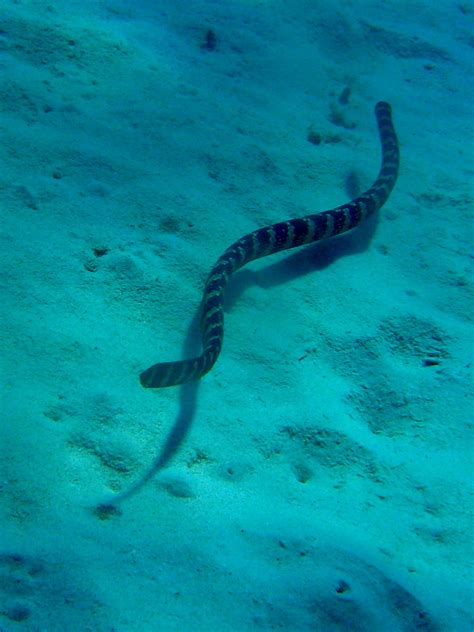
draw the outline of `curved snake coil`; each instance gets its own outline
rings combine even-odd
[[[382,159],[379,174],[371,187],[360,196],[345,204],[330,210],[274,224],[257,230],[244,236],[230,246],[219,258],[210,272],[204,290],[201,307],[201,328],[203,352],[200,356],[187,360],[154,364],[139,375],[142,386],[149,388],[172,386],[201,378],[212,368],[217,359],[223,344],[224,324],[223,300],[225,288],[230,277],[236,270],[253,260],[282,251],[328,238],[349,231],[380,209],[387,199],[396,182],[399,165],[399,150],[397,137],[392,122],[390,105],[385,102],[378,102],[375,107],[375,111],[382,151]]]

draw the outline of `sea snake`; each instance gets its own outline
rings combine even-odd
[[[391,116],[391,106],[385,102],[377,102],[375,111],[382,151],[381,167],[376,179],[370,188],[350,202],[323,212],[281,222],[259,229],[242,237],[228,248],[219,258],[213,267],[206,281],[201,306],[201,319],[202,353],[197,357],[180,361],[157,363],[140,373],[140,383],[147,388],[167,387],[199,379],[213,367],[222,348],[224,329],[224,291],[230,276],[241,267],[253,260],[285,250],[329,238],[353,229],[365,219],[380,209],[387,199],[396,182],[399,165],[399,147]]]

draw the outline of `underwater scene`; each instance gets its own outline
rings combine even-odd
[[[0,632],[470,632],[474,629],[473,364],[474,1],[447,0],[0,0],[0,218],[1,256],[0,327]]]

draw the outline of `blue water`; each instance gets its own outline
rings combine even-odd
[[[0,630],[133,632],[164,631],[470,632],[473,628],[473,448],[472,89],[474,7],[471,3],[279,0],[104,2],[2,1],[0,8],[0,207],[1,221]],[[379,169],[380,151],[373,107],[380,99],[390,102],[402,152],[398,184],[379,214],[346,235],[253,262],[232,277],[226,294],[225,343],[217,364],[201,382],[156,391],[142,389],[137,375],[154,362],[182,359],[199,352],[198,310],[206,275],[225,248],[245,234],[274,222],[326,210],[352,199],[371,184]]]

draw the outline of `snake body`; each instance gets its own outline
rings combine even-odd
[[[224,292],[230,276],[241,267],[253,260],[285,250],[329,238],[353,229],[365,219],[380,209],[387,199],[396,182],[399,165],[399,150],[397,137],[392,121],[390,104],[380,101],[375,107],[375,112],[381,144],[382,156],[380,171],[372,186],[361,195],[347,203],[330,210],[266,226],[244,236],[230,246],[217,260],[206,281],[201,307],[201,331],[203,352],[197,357],[180,361],[157,363],[140,373],[140,383],[147,388],[156,388],[176,385],[201,378],[213,367],[222,348],[224,329]]]

